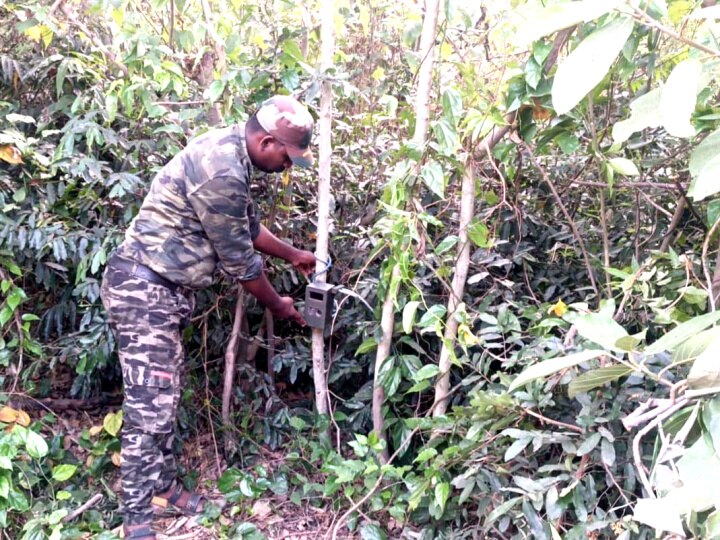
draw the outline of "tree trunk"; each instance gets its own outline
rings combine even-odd
[[[332,149],[331,140],[332,118],[332,83],[326,80],[322,83],[320,103],[318,165],[318,225],[315,255],[319,259],[316,269],[317,273],[324,270],[329,257],[329,211],[331,180],[331,159]],[[329,402],[324,358],[325,352],[324,333],[322,329],[312,329],[312,349],[313,375],[315,390],[315,404],[318,415],[327,415],[329,410]],[[322,12],[321,31],[321,71],[325,71],[332,66],[334,51],[334,0],[327,0],[324,4]],[[326,281],[326,273],[322,273],[317,276],[318,281]]]
[[[451,359],[457,336],[458,322],[454,315],[462,301],[469,268],[471,247],[468,235],[468,229],[474,214],[475,186],[474,170],[470,156],[466,163],[462,181],[458,238],[458,255],[451,287],[451,293],[448,301],[447,318],[439,361],[440,374],[435,387],[435,405],[433,411],[433,416],[444,415],[447,409],[450,377]]]
[[[241,285],[238,285],[238,290],[233,325],[230,338],[225,353],[224,362],[225,360],[224,381],[221,414],[224,428],[223,432],[224,436],[224,447],[226,456],[230,456],[236,447],[236,442],[231,429],[231,421],[230,417],[231,411],[232,392],[234,385],[234,378],[237,355],[242,323],[244,316],[244,291]]]
[[[422,62],[419,71],[415,107],[415,129],[412,140],[416,147],[421,149],[425,146],[429,115],[429,98],[431,89],[437,24],[439,8],[439,0],[427,0],[422,32],[420,42],[419,54]],[[389,287],[383,304],[381,322],[382,336],[377,349],[375,364],[375,374],[373,394],[373,429],[379,438],[386,442],[385,449],[380,457],[383,463],[387,462],[389,455],[382,408],[385,398],[385,392],[379,380],[379,376],[383,363],[387,360],[391,346],[394,326],[394,309],[395,299]],[[396,264],[392,272],[391,283],[400,277],[400,269]],[[419,174],[420,162],[416,165],[415,175]]]

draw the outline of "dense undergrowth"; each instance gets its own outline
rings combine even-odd
[[[320,82],[329,76],[334,83],[332,266],[327,279],[353,289],[373,310],[351,297],[341,303],[327,345],[333,418],[313,415],[309,335],[295,327],[276,322],[276,351],[269,371],[266,347],[253,347],[263,335],[263,309],[248,302],[245,353],[234,398],[234,427],[219,425],[224,350],[233,322],[235,287],[226,281],[198,294],[198,308],[186,338],[189,380],[179,418],[180,439],[187,444],[229,430],[237,435],[237,447],[217,460],[227,469],[215,484],[231,503],[230,520],[207,519],[222,538],[263,538],[246,520],[254,501],[281,495],[296,504],[330,508],[341,519],[337,528],[362,531],[363,538],[653,538],[656,529],[708,539],[720,534],[712,477],[720,469],[718,418],[715,312],[718,208],[712,179],[718,118],[713,58],[714,18],[691,17],[701,2],[657,0],[624,4],[581,2],[582,16],[564,4],[523,27],[524,46],[517,47],[515,19],[536,2],[497,6],[443,3],[428,148],[412,148],[414,78],[422,10],[412,2],[339,2],[337,24],[341,27],[333,71],[318,73],[317,7],[221,1],[210,20],[199,2],[100,0],[89,2],[6,2],[0,10],[0,160],[1,396],[0,475],[0,528],[8,539],[107,537],[120,520],[113,485],[119,460],[117,399],[121,377],[98,294],[103,267],[140,204],[153,174],[191,137],[212,126],[242,120],[264,98],[276,92],[299,94],[314,109]],[[469,162],[476,170],[475,218],[468,232],[474,248],[453,350],[450,403],[447,415],[431,417],[449,288],[457,256],[460,179]],[[312,250],[317,199],[312,175],[293,171],[292,178],[259,177],[253,189],[269,228],[292,243]],[[381,302],[394,294],[397,316],[391,355],[376,378],[387,394],[384,409],[391,463],[380,463],[384,443],[372,432],[371,403]],[[663,117],[651,92],[663,88],[680,110],[688,94],[671,74],[684,60],[698,63],[703,79],[685,119]],[[575,55],[576,80],[596,81],[575,101],[560,93],[572,54],[593,41],[617,53],[604,72]],[[104,425],[72,421],[34,406],[36,398],[51,409],[59,397],[99,402]],[[222,452],[220,443],[201,446],[206,455],[184,461],[187,485],[215,486],[199,473]],[[305,282],[292,269],[267,261],[276,289],[302,300]],[[493,126],[511,122],[514,128],[489,153],[478,145]],[[67,515],[98,492],[104,501],[70,520]],[[282,452],[282,465],[267,468],[263,450]],[[397,206],[410,192],[413,210]],[[423,164],[419,177],[409,172],[416,161]]]

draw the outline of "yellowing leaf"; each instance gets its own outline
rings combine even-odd
[[[251,39],[251,43],[257,46],[262,50],[260,51],[265,51],[268,47],[268,46],[264,38],[259,34],[255,34]]]
[[[31,419],[29,415],[24,411],[20,410],[18,411],[17,412],[17,416],[15,422],[20,425],[24,427],[28,427],[31,423]]]
[[[13,164],[22,164],[23,162],[20,151],[16,147],[9,145],[0,145],[0,159],[8,163]]]
[[[556,316],[561,317],[568,311],[568,307],[561,299],[553,305],[550,309]]]
[[[111,455],[111,460],[113,464],[117,467],[120,467],[122,462],[121,454],[117,452],[113,452]]]
[[[460,324],[458,328],[458,335],[460,343],[466,346],[472,346],[477,345],[480,341],[478,337],[472,333],[468,325],[464,324]]]
[[[123,414],[121,409],[115,413],[108,413],[105,417],[103,421],[103,426],[106,431],[112,436],[116,436],[120,429],[122,425]]]
[[[378,81],[379,81],[385,76],[385,72],[383,68],[381,67],[377,67],[373,72],[371,76],[372,76],[372,78]]]
[[[96,436],[104,429],[103,426],[92,426],[89,430],[89,434],[92,436]]]
[[[52,30],[45,25],[36,25],[25,30],[25,34],[32,40],[38,42],[43,41],[45,47],[49,46],[52,40],[53,34]]]
[[[4,406],[0,411],[0,422],[7,423],[14,423],[16,420],[18,412],[10,407]]]
[[[285,169],[282,179],[282,185],[285,187],[287,187],[290,182],[290,174],[288,169]]]

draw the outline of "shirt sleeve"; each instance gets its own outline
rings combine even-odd
[[[249,281],[258,278],[262,272],[262,258],[253,249],[253,240],[259,233],[259,224],[253,203],[249,195],[247,183],[240,178],[229,176],[219,176],[208,180],[187,196],[193,207],[206,235],[216,251],[221,269],[239,281]]]

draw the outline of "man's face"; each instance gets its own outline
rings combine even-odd
[[[256,141],[255,144],[248,144],[248,154],[253,165],[260,170],[267,173],[277,173],[282,172],[292,166],[292,162],[288,155],[284,145],[271,136],[265,136]]]

